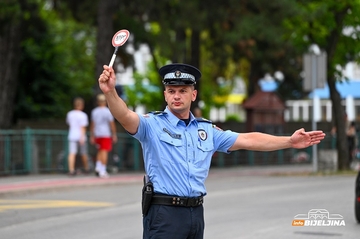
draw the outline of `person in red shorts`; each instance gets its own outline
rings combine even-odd
[[[108,178],[109,176],[106,170],[107,163],[108,159],[108,154],[112,149],[112,144],[117,142],[116,126],[115,123],[114,118],[111,113],[107,106],[106,100],[104,94],[99,94],[97,97],[97,102],[98,106],[92,110],[91,115],[90,134],[90,142],[96,145],[97,149],[96,161],[95,172],[99,177],[104,178]]]

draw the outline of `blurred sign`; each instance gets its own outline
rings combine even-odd
[[[240,104],[245,100],[246,96],[245,94],[230,94],[228,98],[227,102],[233,104]]]
[[[324,88],[327,76],[327,57],[326,52],[321,52],[320,54],[308,53],[304,55],[303,60],[303,67],[305,75],[305,77],[303,83],[303,87],[304,91],[312,91],[317,88]]]

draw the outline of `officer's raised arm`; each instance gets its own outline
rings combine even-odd
[[[139,117],[136,113],[129,109],[126,104],[118,95],[115,88],[116,82],[115,72],[112,67],[109,67],[105,65],[103,67],[104,69],[102,73],[99,78],[99,86],[106,98],[108,106],[112,114],[123,127],[127,131],[131,134],[136,134],[139,124]]]

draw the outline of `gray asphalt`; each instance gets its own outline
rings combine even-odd
[[[354,192],[355,174],[341,175],[313,175],[311,165],[294,165],[288,166],[254,167],[242,167],[226,169],[211,169],[207,184],[208,194],[205,198],[205,219],[206,223],[205,234],[205,239],[270,238],[359,238],[360,226],[354,219]],[[66,238],[100,238],[104,239],[123,238],[141,238],[142,228],[140,210],[140,193],[143,173],[122,173],[114,175],[109,179],[100,179],[90,175],[84,175],[74,178],[70,178],[65,175],[43,175],[13,176],[0,179],[0,238],[15,238],[19,239],[32,238],[42,239],[49,238],[61,239]],[[313,209],[325,209],[331,215],[341,215],[345,225],[337,226],[292,226],[293,221],[298,214],[307,215]],[[93,203],[88,205],[73,205],[74,202]],[[11,206],[20,204],[27,207],[22,209]],[[27,206],[43,204],[31,209]]]

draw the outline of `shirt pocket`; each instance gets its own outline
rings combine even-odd
[[[186,162],[182,159],[182,155],[184,155],[183,148],[183,143],[181,139],[177,139],[172,137],[168,134],[164,133],[160,135],[160,142],[164,145],[159,148],[159,156],[162,160],[162,164],[167,164],[164,162],[167,162],[171,165],[182,164],[180,163]]]
[[[164,133],[160,135],[160,141],[161,141],[166,143],[177,147],[182,146],[182,141],[181,139],[177,139],[172,137],[168,134],[166,133]]]
[[[214,146],[212,142],[210,141],[201,141],[199,140],[197,144],[198,151],[197,154],[198,154],[195,160],[195,164],[197,167],[204,168],[208,169],[210,166],[212,156],[214,148]]]
[[[200,151],[205,152],[213,151],[214,147],[213,143],[210,141],[200,141],[199,139],[197,146],[199,150],[200,148]]]

